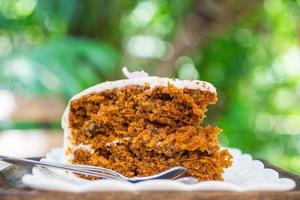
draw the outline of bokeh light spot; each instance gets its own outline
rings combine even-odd
[[[200,77],[199,73],[194,65],[195,64],[187,63],[185,64],[183,64],[180,68],[178,72],[178,75],[180,79],[185,80],[195,80],[200,78]]]
[[[21,17],[25,17],[31,14],[35,8],[37,3],[37,1],[35,0],[2,0],[0,3],[0,8],[3,15],[7,18],[11,19],[15,19]]]
[[[267,0],[265,1],[264,2],[264,9],[269,13],[273,15],[277,14],[283,11],[283,5],[281,0]]]
[[[41,80],[44,85],[48,88],[52,90],[54,90],[58,89],[60,85],[60,81],[56,75],[50,71],[44,70],[42,72]]]
[[[299,77],[300,73],[300,49],[297,47],[293,47],[295,48],[290,48],[284,56],[282,62],[281,67],[287,75],[291,76],[298,75]]]
[[[137,26],[144,26],[148,24],[151,21],[155,14],[157,9],[157,6],[154,1],[141,1],[132,12],[130,16],[130,19],[133,24]]]
[[[28,43],[33,45],[38,44],[40,44],[45,38],[45,36],[42,29],[38,26],[30,26],[26,29],[25,34],[25,39],[27,42]]]
[[[64,33],[66,31],[67,27],[67,26],[64,21],[60,18],[56,16],[47,16],[44,22],[45,25],[49,31],[59,33]]]
[[[286,110],[290,108],[294,105],[295,105],[296,101],[297,101],[297,97],[294,91],[288,88],[279,88],[275,93],[273,97],[273,102],[274,107],[280,110]]]
[[[22,58],[16,58],[11,60],[10,60],[5,63],[4,74],[9,77],[15,77],[22,81],[27,83],[31,83],[33,81],[34,77],[34,72],[32,68],[32,63],[27,60],[28,59]]]
[[[272,130],[274,125],[274,121],[270,115],[271,114],[265,113],[260,113],[256,116],[255,123],[255,128],[260,132],[268,132]]]
[[[253,85],[257,88],[265,88],[273,85],[275,81],[274,76],[271,70],[267,69],[269,70],[262,69],[262,67],[256,67],[256,68],[252,73],[252,81]]]
[[[177,59],[175,63],[175,68],[178,69],[183,65],[186,64],[193,64],[193,60],[189,57],[185,56],[182,56],[178,58]]]
[[[35,0],[19,0],[16,4],[16,12],[18,16],[23,17],[30,15],[33,11],[36,6],[37,1]]]
[[[136,35],[138,36],[133,36],[129,41],[127,45],[127,49],[131,54],[139,57],[150,58],[161,58],[166,52],[167,47],[165,42],[159,38],[151,36],[142,36]]]
[[[289,116],[285,117],[283,121],[278,121],[279,124],[282,124],[282,130],[283,130],[285,134],[293,135],[298,134],[300,133],[300,116],[294,115],[296,116]]]
[[[243,46],[246,47],[250,47],[254,45],[255,43],[255,39],[250,31],[251,30],[245,29],[241,29],[237,31],[236,36],[237,41]]]

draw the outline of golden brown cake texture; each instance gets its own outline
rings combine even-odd
[[[216,93],[194,89],[186,89],[177,88],[170,84],[166,87],[160,85],[153,88],[146,84],[142,85],[130,85],[120,88],[111,89],[100,92],[90,93],[70,102],[69,125],[71,133],[69,139],[73,146],[89,145],[93,151],[89,151],[84,148],[67,148],[67,154],[73,154],[72,163],[100,166],[115,170],[128,177],[152,175],[175,166],[185,166],[188,170],[188,174],[202,180],[222,180],[223,169],[231,166],[231,156],[227,150],[221,150],[218,141],[219,128],[209,125],[202,128],[202,122],[205,117],[206,108],[210,104],[215,104],[217,100]]]

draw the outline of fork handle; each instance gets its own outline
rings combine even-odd
[[[53,163],[40,161],[30,160],[32,159],[17,158],[9,157],[0,155],[0,161],[4,161],[12,164],[30,166],[40,166],[53,168],[60,169],[77,173],[84,175],[95,176],[93,177],[108,179],[116,179],[121,180],[121,178],[113,175],[102,173],[86,170],[82,168],[78,169],[74,167],[69,166],[60,164],[58,163]]]

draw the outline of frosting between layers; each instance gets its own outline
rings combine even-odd
[[[127,69],[123,67],[123,73],[130,79],[125,79],[114,81],[109,81],[101,83],[86,89],[79,93],[73,96],[69,102],[65,110],[62,118],[61,125],[64,131],[64,151],[65,153],[68,147],[74,148],[69,142],[70,132],[68,118],[70,107],[70,102],[73,100],[92,93],[105,91],[110,89],[121,88],[131,85],[138,85],[142,86],[148,84],[150,88],[154,88],[160,86],[166,87],[171,84],[178,88],[197,89],[203,91],[208,91],[212,93],[216,93],[215,87],[211,84],[207,82],[196,80],[184,80],[165,78],[153,76],[148,76],[148,74],[144,72],[135,72],[129,73]],[[67,156],[65,155],[63,160],[67,163],[71,156]],[[85,149],[84,147],[79,145],[75,149]]]

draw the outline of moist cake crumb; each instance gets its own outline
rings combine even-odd
[[[70,111],[68,115],[68,121],[70,132],[66,154],[71,155],[70,163],[100,166],[115,170],[128,177],[152,175],[175,166],[185,166],[188,170],[188,174],[202,180],[222,180],[223,169],[231,165],[231,156],[229,152],[220,148],[217,136],[221,130],[211,125],[201,126],[208,105],[216,103],[217,99],[216,93],[197,89],[178,88],[171,84],[167,86],[158,86],[151,88],[149,84],[139,85],[132,84],[124,87],[108,89],[100,92],[93,92],[82,96],[70,102]],[[90,151],[86,148],[74,148],[81,145],[93,149]]]

